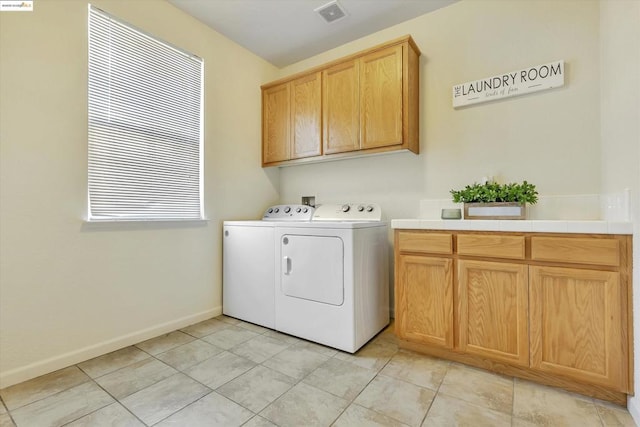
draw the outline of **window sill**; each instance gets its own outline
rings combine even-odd
[[[210,219],[142,219],[138,220],[128,219],[84,219],[81,227],[83,231],[139,230],[148,229],[175,229],[202,228],[209,226]]]
[[[148,218],[140,219],[117,219],[85,219],[83,222],[87,224],[95,224],[106,223],[110,224],[117,223],[131,223],[135,224],[146,223],[164,223],[162,222],[171,223],[208,223],[209,219],[205,218],[197,219],[169,218],[155,219]]]

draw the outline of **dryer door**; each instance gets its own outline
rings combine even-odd
[[[344,246],[341,238],[333,236],[317,236],[286,234],[281,236],[280,247],[281,260],[282,264],[280,281],[282,293],[287,296],[322,303],[338,306],[344,304]]]

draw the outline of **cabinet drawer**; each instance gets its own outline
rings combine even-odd
[[[400,252],[436,253],[441,254],[452,254],[453,250],[452,241],[452,235],[449,233],[424,233],[412,231],[400,231],[398,234],[398,248]]]
[[[601,238],[538,237],[531,237],[531,256],[532,260],[601,265],[608,266],[620,266],[620,250],[619,241],[615,239]]]
[[[524,236],[512,236],[495,234],[489,235],[459,234],[457,237],[457,251],[459,255],[463,255],[517,259],[525,259],[525,240]]]

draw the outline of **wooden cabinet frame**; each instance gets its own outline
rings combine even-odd
[[[631,287],[632,238],[628,235],[493,232],[395,229],[396,331],[401,347],[553,386],[621,404],[626,404],[627,394],[633,393],[633,376]],[[453,308],[453,346],[439,337],[443,334],[423,333],[439,329],[422,325],[421,318],[442,314],[433,309],[437,304],[432,297],[411,289],[416,282],[430,282],[429,287],[438,290],[434,298],[443,298],[442,306]],[[421,273],[426,279],[416,280],[407,275],[407,265],[453,266],[452,283],[435,274]],[[413,295],[414,299],[428,301],[428,308],[419,310],[407,303],[407,295]],[[441,291],[453,287],[451,298]]]

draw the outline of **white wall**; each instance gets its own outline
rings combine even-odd
[[[375,45],[406,34],[411,34],[422,52],[420,63],[420,156],[406,153],[283,168],[281,172],[281,194],[283,202],[297,202],[302,195],[317,195],[316,202],[370,201],[380,203],[388,218],[417,218],[420,199],[447,199],[450,189],[462,187],[490,174],[504,181],[520,181],[525,179],[536,184],[541,194],[598,194],[600,189],[599,65],[598,2],[577,0],[550,1],[528,0],[513,1],[493,0],[463,1],[374,34],[280,70],[281,77]],[[565,87],[455,110],[451,107],[451,87],[457,84],[560,59],[566,60],[567,77]]]
[[[524,0],[514,1],[492,0],[463,0],[452,5],[394,26],[280,70],[280,78],[408,34],[412,35],[422,54],[420,62],[420,155],[401,153],[282,168],[280,176],[281,202],[298,203],[301,196],[316,196],[316,203],[371,202],[380,203],[386,219],[419,217],[420,199],[450,199],[449,190],[461,188],[486,176],[493,176],[501,182],[528,181],[534,183],[541,195],[591,195],[600,193],[599,24],[599,6],[597,1],[569,0]],[[452,85],[555,61],[565,59],[565,87],[453,110],[451,98]],[[393,268],[389,276],[393,282]]]
[[[615,192],[622,188],[629,188],[631,196],[631,216],[634,223],[634,266],[633,279],[634,343],[640,343],[640,187],[640,2],[633,0],[608,0],[600,3],[601,67],[602,77],[601,86],[602,170],[602,187],[604,192]],[[636,422],[640,425],[640,352],[636,346],[634,353],[635,375],[635,397],[629,398],[628,407]]]
[[[205,59],[205,213],[208,223],[86,224],[87,182],[87,1],[36,1],[34,12],[0,13],[0,388],[221,313],[221,219],[256,218],[265,206],[278,202],[278,170],[260,169],[260,84],[275,77],[277,69],[165,2],[148,0],[124,1],[97,0],[93,4],[140,28]]]

